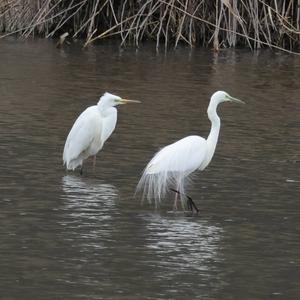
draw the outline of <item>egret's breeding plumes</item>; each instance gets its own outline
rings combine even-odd
[[[81,113],[77,119],[68,135],[64,148],[63,157],[63,161],[68,170],[73,170],[79,166],[81,167],[81,174],[82,172],[83,161],[90,156],[94,156],[94,167],[96,155],[102,148],[105,142],[113,132],[115,128],[117,120],[117,109],[114,107],[121,104],[134,103],[140,103],[140,101],[123,99],[118,96],[109,93],[105,93],[100,99],[97,105],[91,106]]]
[[[184,208],[184,189],[187,178],[191,173],[197,170],[204,170],[208,165],[213,157],[218,139],[220,128],[220,119],[217,113],[217,107],[219,103],[226,102],[232,102],[245,103],[242,101],[232,97],[227,93],[222,91],[217,91],[212,96],[207,111],[208,117],[211,122],[211,129],[207,139],[197,136],[189,136],[182,139],[161,149],[151,160],[146,167],[138,184],[137,191],[142,190],[144,195],[148,200],[155,199],[156,205],[160,203],[161,199],[166,195],[167,191],[172,190],[176,192],[174,206],[175,210],[177,207],[177,196],[179,194]],[[189,203],[191,208],[193,203]]]

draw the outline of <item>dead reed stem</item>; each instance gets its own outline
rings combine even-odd
[[[155,40],[157,49],[163,44],[166,49],[172,45],[176,47],[180,44],[186,44],[192,47],[199,45],[213,48],[217,51],[222,48],[229,47],[248,47],[253,50],[262,47],[268,47],[281,50],[290,53],[299,54],[300,32],[300,0],[217,0],[213,1],[197,0],[146,0],[142,1],[128,0],[121,1],[113,0],[72,0],[68,1],[60,0],[1,0],[0,5],[0,38],[13,34],[27,38],[34,35],[49,37],[58,37],[66,31],[72,37],[79,37],[85,39],[85,47],[97,40],[114,36],[120,38],[121,45],[130,44],[138,47],[141,42],[147,40]]]

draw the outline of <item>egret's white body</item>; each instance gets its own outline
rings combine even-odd
[[[212,95],[207,111],[208,117],[211,122],[211,130],[207,138],[207,139],[195,135],[186,137],[161,149],[151,160],[146,167],[138,184],[137,190],[143,189],[145,195],[149,200],[153,198],[156,200],[157,205],[165,195],[167,191],[171,188],[178,190],[181,195],[184,195],[184,191],[185,181],[190,174],[197,170],[204,170],[210,162],[214,154],[218,139],[221,124],[219,116],[217,114],[217,107],[220,102],[231,101],[243,103],[241,100],[229,96],[226,92],[218,91]],[[176,201],[175,199],[174,207],[176,208]]]
[[[89,107],[84,111],[82,112],[75,122],[69,133],[64,147],[63,158],[64,163],[69,170],[73,170],[79,166],[83,166],[83,161],[90,156],[95,156],[102,148],[105,142],[110,136],[116,127],[117,119],[117,110],[114,106],[121,104],[124,104],[132,102],[139,102],[139,101],[123,99],[118,96],[109,93],[105,93],[100,99],[97,105]]]

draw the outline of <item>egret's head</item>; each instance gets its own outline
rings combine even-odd
[[[243,101],[238,99],[231,96],[227,93],[223,91],[218,91],[214,93],[211,98],[211,101],[216,103],[217,104],[221,103],[222,102],[233,102],[246,104]]]
[[[121,104],[134,103],[140,103],[140,101],[136,100],[132,100],[124,99],[120,97],[107,92],[103,94],[103,95],[100,99],[99,104],[101,104],[101,106],[107,107],[111,107],[116,106]]]

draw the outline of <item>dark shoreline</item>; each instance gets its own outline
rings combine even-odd
[[[157,48],[165,48],[176,47],[181,44],[191,47],[207,47],[218,51],[223,48],[242,48],[257,49],[269,47],[292,53],[299,54],[300,46],[300,9],[297,5],[297,1],[285,1],[281,0],[268,2],[260,0],[244,1],[231,0],[209,1],[190,0],[182,1],[177,0],[117,1],[82,0],[66,1],[59,0],[55,2],[48,0],[40,0],[38,7],[34,1],[27,0],[21,4],[18,0],[0,2],[0,38],[11,35],[26,38],[36,36],[50,38],[61,38],[58,45],[64,44],[65,39],[82,39],[85,47],[98,40],[115,38],[119,40],[121,46],[133,46],[138,47],[142,42],[151,40],[155,42]]]

